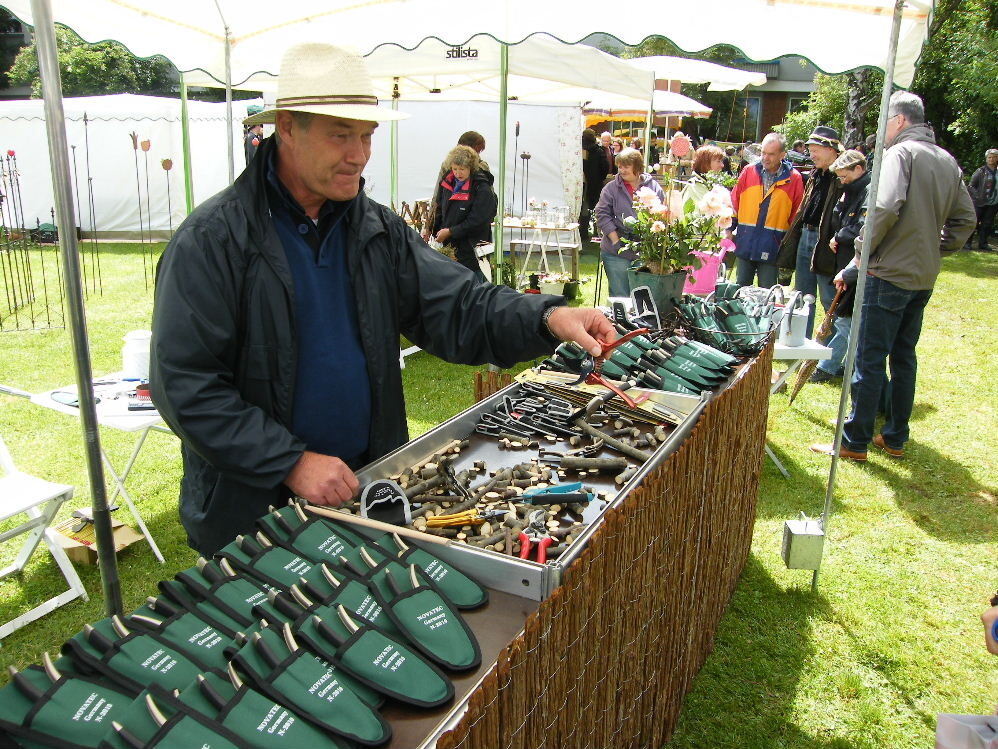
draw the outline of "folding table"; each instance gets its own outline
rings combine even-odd
[[[165,561],[125,485],[128,476],[139,454],[150,431],[173,433],[162,422],[161,417],[155,409],[130,411],[128,393],[134,390],[137,382],[121,380],[119,372],[96,379],[94,383],[95,396],[100,399],[95,406],[98,424],[129,433],[139,433],[129,459],[120,471],[114,466],[101,444],[101,456],[108,471],[115,481],[115,487],[108,499],[109,506],[120,493],[143,535],[147,540],[154,554],[161,563]],[[69,415],[80,416],[78,407],[59,402],[58,398],[63,398],[64,394],[75,397],[77,388],[73,385],[33,395],[30,400],[37,405]]]
[[[518,248],[526,248],[526,255],[521,269],[517,276],[518,282],[525,279],[530,270],[529,263],[534,251],[538,251],[538,267],[534,270],[546,273],[551,272],[547,253],[552,250],[556,252],[557,261],[562,272],[566,271],[562,250],[567,249],[571,251],[571,276],[574,281],[579,279],[579,255],[581,244],[578,233],[579,225],[574,222],[561,227],[550,225],[529,226],[514,218],[505,218],[504,229],[513,230],[522,230],[526,232],[526,239],[511,239],[510,244],[510,252],[515,261],[514,251]],[[558,236],[564,232],[569,232],[569,241],[563,242]]]
[[[771,394],[778,392],[786,382],[790,375],[799,370],[805,361],[814,360],[819,361],[831,358],[833,349],[806,338],[804,344],[796,347],[786,346],[777,341],[774,346],[773,361],[783,361],[788,362],[788,367],[771,386]],[[785,478],[790,477],[786,469],[767,443],[765,447],[765,452]]]

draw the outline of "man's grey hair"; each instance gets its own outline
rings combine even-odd
[[[308,130],[311,126],[316,115],[312,113],[293,110],[286,110],[291,116],[295,126],[303,130]],[[282,142],[278,132],[275,127],[274,135],[276,144],[280,146]]]
[[[761,145],[764,146],[768,142],[775,142],[779,145],[781,152],[787,152],[787,139],[783,134],[775,132],[769,132],[762,140]]]
[[[985,159],[986,159],[992,155],[998,155],[998,149],[992,148],[986,150],[985,155]]]
[[[910,124],[923,124],[925,120],[924,105],[922,99],[918,96],[910,92],[904,91],[897,91],[891,96],[888,109],[888,117],[893,117],[899,115],[903,115]]]

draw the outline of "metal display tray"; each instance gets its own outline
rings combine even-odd
[[[647,474],[678,449],[690,433],[704,408],[716,394],[705,391],[699,400],[692,400],[690,412],[652,456],[618,492],[601,514],[569,548],[564,555],[543,565],[496,552],[465,545],[442,546],[425,542],[425,548],[478,580],[490,590],[491,602],[480,611],[464,612],[482,647],[482,665],[475,671],[453,679],[457,691],[452,705],[429,711],[395,710],[386,714],[396,733],[386,749],[433,749],[440,737],[455,726],[466,712],[471,695],[477,690],[494,663],[500,650],[520,633],[527,618],[560,584],[563,571],[577,558],[609,509],[621,503]],[[515,383],[471,407],[384,457],[357,472],[361,484],[396,474],[430,456],[454,440],[466,438],[474,429],[482,413],[492,410],[505,396],[515,394],[519,385]],[[375,531],[355,525],[352,529],[371,538],[380,534]],[[729,387],[742,377],[746,369],[740,366],[725,387]],[[407,536],[406,543],[414,542]]]
[[[690,399],[691,409],[683,421],[675,427],[667,440],[658,446],[651,457],[615,495],[595,522],[589,525],[561,557],[543,564],[464,544],[446,546],[427,544],[426,548],[492,589],[535,601],[546,600],[560,583],[563,570],[580,554],[588,539],[602,523],[602,515],[621,501],[657,465],[676,450],[689,433],[702,410],[714,395],[705,391],[699,399]],[[485,399],[380,459],[366,466],[357,473],[361,485],[396,474],[432,455],[453,441],[467,438],[472,433],[482,414],[491,411],[506,396],[515,394],[520,386],[516,383]]]

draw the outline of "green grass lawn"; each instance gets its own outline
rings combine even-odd
[[[768,461],[764,465],[752,555],[719,630],[716,646],[689,694],[672,747],[931,747],[937,712],[989,712],[998,702],[998,660],[985,653],[979,616],[998,583],[998,529],[995,355],[992,341],[998,256],[964,252],[948,261],[928,310],[920,350],[919,389],[907,460],[895,463],[873,452],[867,465],[840,464],[837,495],[818,592],[810,592],[810,572],[785,570],[779,554],[783,521],[802,512],[820,514],[829,460],[806,450],[810,442],[831,440],[839,390],[830,385],[809,385],[790,407],[784,394],[774,397],[770,410],[770,442],[793,476],[786,481]],[[177,519],[176,500],[180,471],[178,441],[171,436],[153,433],[128,483],[167,561],[160,566],[143,543],[121,554],[119,564],[126,610],[139,605],[161,579],[194,562]],[[89,493],[79,421],[0,394],[0,430],[22,470],[77,487],[74,506],[87,506]],[[102,247],[103,294],[89,294],[87,308],[94,375],[119,370],[122,336],[129,330],[149,327],[152,295],[145,283],[139,246],[109,243]],[[74,382],[71,342],[65,329],[0,334],[0,383],[35,392]],[[471,404],[473,368],[449,365],[420,352],[407,360],[404,378],[411,432],[417,435]],[[36,663],[44,649],[53,652],[86,622],[103,616],[99,576],[94,567],[81,567],[91,602],[75,602],[8,637],[0,651],[0,666]],[[32,602],[53,595],[57,569],[41,553],[22,576],[0,582],[0,619],[7,621]],[[128,458],[135,436],[102,428],[103,444],[117,466]],[[595,257],[584,257],[583,273],[594,275]]]

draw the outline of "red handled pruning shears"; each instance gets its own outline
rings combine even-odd
[[[529,560],[533,543],[537,546],[536,561],[541,564],[546,563],[546,555],[547,549],[553,542],[553,537],[548,534],[543,523],[543,518],[545,514],[543,510],[538,510],[531,513],[528,517],[528,525],[519,534],[520,549],[519,558]]]
[[[629,408],[633,408],[651,397],[646,393],[642,394],[635,399],[625,394],[624,390],[602,376],[602,367],[609,353],[615,348],[622,344],[627,342],[640,335],[645,335],[651,331],[647,328],[638,328],[618,338],[612,343],[602,345],[602,350],[600,355],[596,357],[587,353],[581,363],[580,378],[569,384],[578,384],[584,382],[588,384],[598,384],[611,390],[614,394],[622,399]]]

